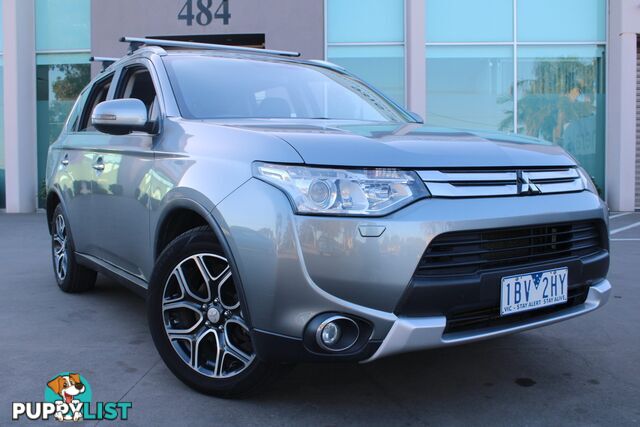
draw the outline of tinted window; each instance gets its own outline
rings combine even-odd
[[[301,118],[310,119],[319,118],[392,122],[405,122],[409,119],[398,109],[366,85],[346,75],[319,66],[275,61],[258,61],[243,59],[211,57],[185,57],[176,56],[164,58],[181,113],[184,117],[194,119],[237,118]]]
[[[93,126],[91,126],[90,119],[93,109],[100,103],[106,100],[113,77],[113,74],[110,75],[95,83],[90,92],[87,103],[83,111],[82,118],[78,127],[78,131],[94,130]]]
[[[71,112],[70,112],[66,127],[67,132],[73,132],[77,130],[79,125],[83,110],[83,106],[85,105],[89,92],[89,90],[85,90],[81,92]]]

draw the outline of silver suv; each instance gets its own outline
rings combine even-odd
[[[606,278],[609,264],[607,209],[589,177],[563,149],[540,140],[499,133],[426,128],[419,119],[340,67],[325,62],[296,59],[292,53],[131,38],[132,52],[104,69],[81,94],[58,140],[49,149],[47,176],[47,216],[52,237],[53,266],[58,286],[67,293],[90,290],[99,271],[146,295],[150,331],[158,351],[173,373],[192,388],[219,396],[238,396],[253,392],[296,361],[371,361],[394,354],[471,342],[551,324],[595,310],[606,302],[611,288]]]

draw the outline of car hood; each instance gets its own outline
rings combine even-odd
[[[414,168],[427,167],[509,167],[572,166],[576,163],[563,149],[548,142],[532,138],[497,132],[485,131],[456,130],[428,127],[418,124],[385,124],[364,122],[317,120],[247,120],[235,123],[226,122],[225,125],[252,131],[273,134],[290,144],[300,155],[306,164],[339,166],[372,167],[409,167]]]

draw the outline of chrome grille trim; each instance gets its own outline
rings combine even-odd
[[[531,170],[523,169],[475,171],[463,170],[421,170],[417,172],[426,185],[431,193],[432,197],[446,197],[451,198],[528,195],[576,192],[584,190],[584,185],[576,168],[558,168],[554,169]]]

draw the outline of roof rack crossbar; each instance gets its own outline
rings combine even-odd
[[[104,70],[117,61],[120,58],[109,57],[105,57],[93,56],[91,57],[90,58],[90,62],[101,62],[102,68],[102,70]]]
[[[144,45],[148,46],[169,47],[173,47],[193,49],[218,50],[223,51],[252,53],[266,55],[273,55],[291,57],[299,57],[301,53],[295,52],[274,50],[224,45],[182,41],[147,38],[128,37],[126,36],[120,39],[121,42],[126,42],[130,44],[130,54]]]

